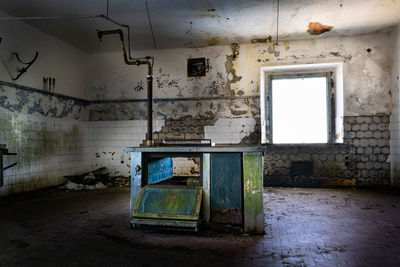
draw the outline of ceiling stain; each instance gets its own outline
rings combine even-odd
[[[220,18],[220,15],[216,14],[212,14],[202,13],[201,14],[197,14],[193,17],[196,18]]]
[[[184,48],[188,37],[186,33],[189,20],[196,26],[192,31],[193,37],[200,36],[200,31],[212,31],[214,36],[228,39],[221,44],[227,45],[234,42],[247,43],[254,38],[265,38],[266,32],[274,32],[276,22],[275,15],[274,1],[248,0],[222,1],[198,0],[178,1],[167,0],[163,1],[152,1],[151,5],[158,49]],[[352,0],[350,5],[346,0],[330,1],[319,1],[282,1],[282,19],[279,26],[283,31],[279,36],[281,40],[292,40],[309,39],[313,37],[325,37],[325,34],[317,35],[319,31],[306,32],[313,15],[326,19],[326,23],[334,23],[334,29],[328,36],[350,36],[374,32],[378,30],[391,27],[398,24],[398,12],[400,5],[400,0]],[[93,32],[103,24],[96,23],[89,23],[85,20],[73,20],[73,24],[70,20],[59,20],[56,28],[50,20],[27,20],[26,23],[71,45],[89,54],[120,51],[120,44],[111,40],[100,46],[97,39],[88,33]],[[104,6],[103,1],[81,1],[80,5],[68,4],[68,1],[60,1],[60,5],[50,5],[51,0],[36,0],[33,7],[30,0],[2,0],[1,5],[1,11],[11,16],[17,17],[26,16],[54,16],[54,14],[81,14],[85,10],[92,10],[88,13],[99,14],[104,12]],[[134,39],[134,50],[148,50],[150,45],[151,33],[145,13],[143,1],[135,0],[123,1],[111,1],[113,6],[117,4],[119,8],[113,8],[113,18],[128,25],[134,25],[135,31],[135,36],[141,36]],[[334,18],[334,22],[328,22],[328,18]],[[321,20],[314,17],[312,22]],[[27,10],[26,6],[32,7]]]
[[[205,39],[206,46],[211,46],[216,45],[220,42],[220,38],[218,37],[214,37],[210,38],[206,40]]]
[[[259,38],[251,39],[251,43],[263,43],[270,42],[272,41],[272,37],[270,34],[268,37],[264,38]]]

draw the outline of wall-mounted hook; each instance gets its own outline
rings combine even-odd
[[[14,53],[14,56],[15,54],[17,60],[21,63],[27,65],[26,67],[18,68],[17,67],[18,75],[15,77],[11,77],[13,81],[16,81],[22,74],[26,72],[29,68],[36,60],[38,56],[38,52],[36,52],[35,56],[31,61],[27,62],[22,61],[20,58],[18,53]]]

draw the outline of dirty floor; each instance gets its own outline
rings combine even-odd
[[[265,224],[266,234],[262,236],[249,236],[237,234],[225,234],[202,231],[197,233],[161,231],[152,229],[130,229],[128,221],[129,203],[129,190],[111,189],[98,191],[64,192],[48,190],[18,195],[0,199],[0,266],[286,266],[400,266],[400,194],[393,191],[378,191],[362,190],[265,188]]]

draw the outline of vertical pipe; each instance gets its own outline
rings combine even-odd
[[[117,34],[120,36],[121,47],[123,55],[124,62],[128,65],[134,65],[139,66],[145,64],[147,65],[147,117],[148,123],[146,139],[146,146],[153,146],[154,144],[152,132],[153,130],[152,107],[153,96],[152,92],[153,78],[153,65],[154,61],[152,57],[137,58],[132,61],[128,59],[124,43],[124,38],[122,30],[118,29],[116,30],[101,31],[97,30],[97,34],[100,41],[102,40],[102,35]]]
[[[153,95],[153,89],[152,91],[153,83],[153,77],[152,73],[148,72],[150,73],[147,76],[147,138],[146,142],[147,146],[152,146],[153,144],[152,131],[153,133],[153,118],[152,114],[153,108],[152,109]]]

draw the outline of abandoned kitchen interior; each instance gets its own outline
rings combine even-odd
[[[400,0],[186,0],[77,0],[63,1],[41,0],[1,0],[0,9],[0,266],[264,266],[400,266]]]

